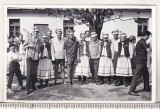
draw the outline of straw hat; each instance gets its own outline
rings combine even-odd
[[[62,29],[58,28],[54,31],[57,33],[58,32],[62,32]]]
[[[122,33],[121,32],[120,37],[127,37],[126,33]]]
[[[91,39],[93,37],[97,37],[97,34],[95,32],[91,32]]]
[[[102,33],[102,37],[107,38],[110,36],[106,33]]]
[[[118,34],[119,34],[119,31],[117,30],[116,30],[112,31],[112,33],[113,35]]]

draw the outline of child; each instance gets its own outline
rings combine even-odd
[[[84,83],[86,83],[86,77],[90,76],[89,75],[90,70],[89,67],[89,57],[88,59],[89,53],[89,45],[88,47],[89,43],[89,42],[84,39],[86,39],[86,35],[85,33],[81,33],[80,35],[81,41],[79,42],[79,46],[78,55],[80,60],[79,61],[78,65],[76,67],[76,71],[75,75],[78,75],[79,84],[82,85]]]
[[[21,89],[24,89],[22,81],[22,77],[20,69],[19,61],[21,61],[21,60],[18,53],[15,52],[15,44],[10,44],[9,46],[9,50],[10,50],[7,55],[7,59],[9,64],[9,74],[8,85],[7,86],[8,90],[6,90],[10,93],[13,93],[12,89],[11,91],[11,86],[13,79],[14,73],[15,73],[17,77],[19,82],[19,87],[20,85]]]
[[[43,85],[43,80],[45,80],[45,87],[49,86],[48,87],[52,86],[48,83],[50,81],[48,80],[54,77],[54,72],[52,62],[53,59],[54,61],[54,56],[52,56],[53,52],[53,50],[51,44],[49,42],[49,37],[47,36],[42,36],[42,40],[43,44],[40,48],[39,59],[40,57],[39,62],[39,64],[37,74],[37,78],[40,79],[40,83],[39,87],[40,89]]]
[[[134,53],[130,51],[134,50],[130,47],[129,46],[130,44],[128,40],[126,39],[127,35],[124,33],[122,33],[121,36],[121,40],[118,44],[118,55],[117,66],[116,70],[117,82],[116,86],[122,85],[124,82],[124,86],[127,87],[129,84],[129,82],[128,82],[130,78],[128,78],[133,76],[132,71],[131,64],[131,60],[133,55],[131,54]]]
[[[108,77],[107,82],[108,85],[112,84],[111,83],[111,76],[115,75],[114,74],[114,70],[112,61],[113,59],[114,53],[113,48],[113,44],[112,46],[111,41],[108,40],[108,34],[104,34],[102,35],[103,37],[102,45],[101,50],[102,48],[101,53],[101,55],[99,65],[98,73],[100,82],[99,81],[99,85],[103,84],[104,82],[104,77],[108,76],[106,77]]]
[[[67,73],[68,77],[68,81],[71,86],[73,83],[72,81],[73,79],[74,67],[75,69],[74,64],[77,59],[78,46],[79,46],[78,42],[75,40],[74,33],[71,29],[70,32],[69,30],[67,34],[68,36],[68,41],[67,39],[64,43],[65,55],[65,61],[67,65],[67,68],[68,72],[67,70],[68,75]]]

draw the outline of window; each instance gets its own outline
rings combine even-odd
[[[18,36],[20,33],[20,19],[9,19],[9,35],[12,36]]]
[[[138,35],[136,36],[144,36],[144,34],[142,34],[148,30],[148,18],[138,18],[137,21],[138,19],[137,23],[138,21]]]

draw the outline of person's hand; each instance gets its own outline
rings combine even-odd
[[[30,48],[34,48],[34,45],[31,44],[27,46]]]
[[[68,61],[68,59],[65,59],[65,65],[67,65]]]
[[[77,59],[77,63],[80,63],[82,61],[79,59]]]

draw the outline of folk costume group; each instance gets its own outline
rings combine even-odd
[[[134,92],[142,75],[144,79],[144,91],[149,91],[149,74],[147,66],[147,53],[150,52],[149,47],[146,42],[151,34],[148,30],[144,36],[137,43],[135,48],[134,44],[136,41],[136,37],[132,35],[128,39],[126,33],[120,33],[116,30],[112,32],[115,40],[110,40],[107,33],[102,33],[102,38],[103,39],[99,40],[95,32],[91,32],[89,36],[90,39],[87,42],[88,35],[85,33],[81,33],[80,36],[81,40],[77,41],[76,37],[74,35],[74,31],[71,30],[67,32],[67,37],[65,38],[62,37],[62,29],[56,29],[55,32],[57,36],[55,37],[52,36],[52,32],[53,31],[49,30],[47,35],[43,35],[41,40],[38,36],[39,31],[37,27],[33,29],[33,34],[27,37],[27,38],[23,43],[23,47],[22,47],[25,52],[26,56],[25,62],[27,67],[26,78],[26,94],[30,94],[32,90],[36,90],[44,86],[49,87],[57,83],[58,74],[60,69],[60,73],[63,83],[71,85],[73,84],[73,78],[77,76],[80,85],[86,84],[90,83],[87,80],[90,76],[95,84],[100,85],[107,83],[108,85],[115,84],[115,86],[123,85],[126,87],[131,85],[130,89],[128,93],[129,94],[134,96],[138,96],[138,93]],[[9,93],[13,93],[11,86],[14,73],[18,77],[19,85],[22,89],[24,89],[22,80],[22,76],[19,63],[21,61],[25,61],[21,58],[21,54],[16,50],[16,46],[15,41],[10,41],[9,46],[9,51],[7,55],[9,64],[9,72],[7,90]],[[66,71],[68,80],[66,83],[65,76]],[[40,82],[37,88],[36,82]],[[54,83],[51,84],[52,79],[54,79]],[[66,66],[67,72],[65,69]]]

